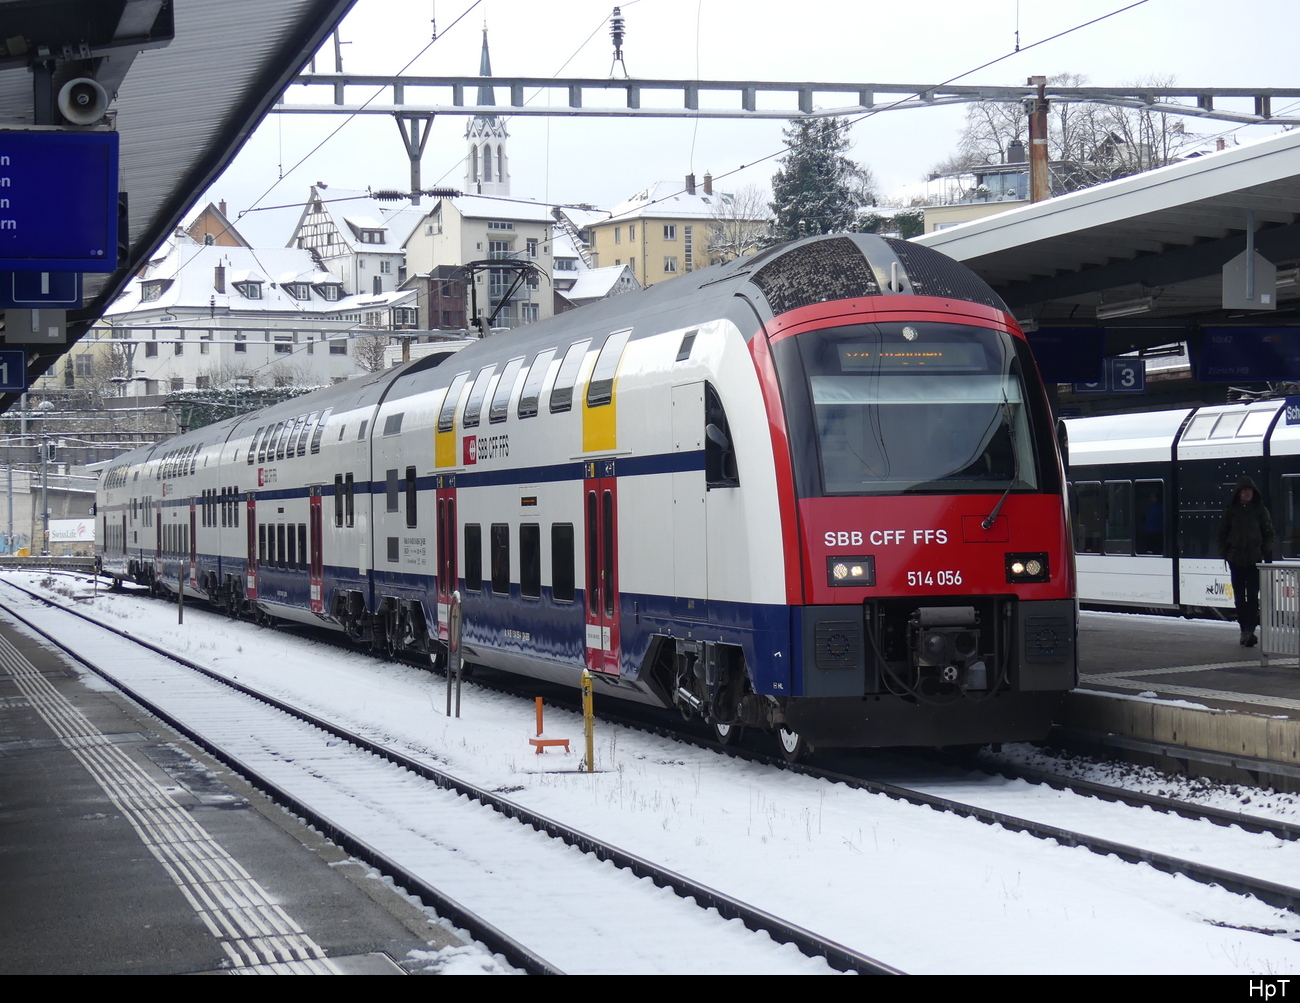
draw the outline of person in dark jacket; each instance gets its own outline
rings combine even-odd
[[[1259,563],[1271,561],[1274,541],[1274,528],[1257,486],[1249,476],[1242,476],[1238,482],[1231,501],[1224,511],[1218,531],[1218,544],[1220,555],[1229,565],[1242,646],[1254,646],[1258,640],[1255,631],[1259,623]]]

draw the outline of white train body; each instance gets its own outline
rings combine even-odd
[[[1039,385],[1018,330],[986,288],[973,303],[937,288],[946,280],[977,290],[979,281],[942,256],[877,237],[814,238],[712,269],[204,428],[125,455],[105,473],[98,501],[102,568],[115,577],[208,599],[234,613],[320,624],[384,651],[444,652],[453,591],[462,596],[465,652],[472,662],[572,684],[586,668],[617,696],[681,709],[718,723],[794,728],[819,745],[943,744],[1024,737],[1044,732],[1057,696],[1074,681],[1073,600],[1060,474]],[[982,449],[1010,422],[1004,476],[960,487],[945,487],[941,468],[914,491],[821,489],[816,456],[831,450],[823,425],[787,415],[795,396],[830,385],[839,396],[818,413],[884,408],[890,400],[862,402],[858,368],[806,382],[793,351],[814,335],[851,349],[917,334],[966,366],[995,366],[962,386],[1002,388],[984,404],[955,399],[993,423],[972,435]],[[968,650],[946,667],[916,652],[920,617],[943,621],[937,633],[964,631]],[[1012,581],[1010,549],[1039,556],[1042,574]],[[830,571],[847,560],[871,577],[837,582]],[[921,273],[907,277],[919,260],[935,293],[920,295]],[[973,528],[991,510],[1000,521],[991,532]],[[845,262],[843,275],[827,275],[826,262]]]

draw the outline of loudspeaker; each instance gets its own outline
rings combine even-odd
[[[71,125],[82,126],[93,125],[102,119],[107,111],[108,97],[104,89],[96,80],[86,77],[80,77],[69,81],[61,87],[58,96],[58,108],[65,120]]]

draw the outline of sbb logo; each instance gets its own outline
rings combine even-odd
[[[463,465],[475,465],[477,461],[477,436],[466,436],[463,440]]]
[[[862,546],[863,537],[860,531],[825,532],[826,547],[835,547]]]

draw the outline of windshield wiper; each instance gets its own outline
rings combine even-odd
[[[991,529],[1011,491],[1020,478],[1020,456],[1013,417],[1008,399],[1004,387],[1002,391],[1003,401],[1001,406],[1012,448],[1014,469],[1012,478],[1006,490],[1000,498],[992,511],[981,523],[982,529],[986,532]]]

